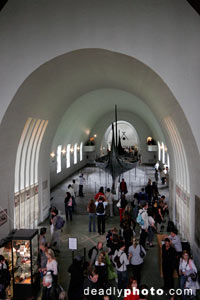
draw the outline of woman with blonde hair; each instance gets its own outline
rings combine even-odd
[[[95,267],[99,275],[99,281],[102,285],[107,279],[107,269],[105,257],[105,252],[102,251],[97,258],[97,259],[95,263]]]
[[[45,254],[47,257],[46,272],[50,271],[51,272],[53,277],[53,281],[56,283],[57,282],[58,272],[58,266],[54,253],[52,249],[48,249],[45,253]]]
[[[137,281],[138,285],[140,284],[141,269],[143,264],[144,258],[146,254],[146,252],[142,245],[141,246],[138,239],[133,238],[132,243],[133,243],[132,246],[129,247],[128,251],[130,264],[132,268],[133,276]]]

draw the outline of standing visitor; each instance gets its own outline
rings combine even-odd
[[[101,195],[98,200],[98,201],[95,202],[96,208],[97,219],[98,225],[98,233],[103,235],[105,232],[105,217],[106,207],[108,203],[107,204],[107,200],[105,200]]]
[[[76,180],[74,178],[73,180],[72,183],[73,181],[72,185],[73,191],[74,189],[75,199],[78,195],[78,184],[76,184]]]
[[[125,181],[123,177],[122,180],[120,183],[119,190],[122,196],[123,195],[124,195],[128,193],[127,186],[126,182]]]
[[[71,194],[68,192],[67,191],[66,196],[64,201],[65,207],[66,221],[68,221],[68,214],[70,218],[70,221],[72,221],[72,204],[73,206]]]
[[[71,195],[72,199],[72,212],[74,212],[75,204],[76,206],[75,199],[75,195],[74,190],[71,184],[69,184],[68,187],[67,193],[68,191]]]
[[[119,201],[119,208],[120,222],[122,221],[123,215],[124,212],[128,202],[127,201],[125,197],[125,194],[123,194],[122,193],[121,198]]]
[[[83,187],[85,179],[83,173],[81,173],[79,177],[79,197],[84,197],[83,191]]]
[[[107,188],[105,196],[108,202],[110,211],[110,217],[113,217],[113,206],[114,196],[111,191],[110,188]]]
[[[90,200],[87,207],[87,211],[89,214],[89,232],[91,232],[92,230],[92,226],[93,224],[93,232],[96,232],[96,206],[94,200]]]
[[[130,264],[132,269],[133,277],[137,280],[138,284],[140,284],[141,272],[142,267],[144,260],[144,258],[146,254],[146,252],[143,246],[138,243],[138,239],[137,241],[134,237],[132,246],[129,247],[128,252]]]
[[[175,249],[171,246],[170,241],[168,238],[165,238],[164,244],[162,247],[162,267],[164,283],[164,289],[168,289],[167,290],[174,288],[173,272],[175,268],[176,257],[176,253]]]
[[[146,240],[148,233],[148,229],[149,223],[147,210],[148,208],[148,203],[144,203],[142,206],[142,209],[140,209],[138,215],[137,220],[140,219],[140,223],[139,224],[141,228],[140,239],[140,243],[143,247],[144,249],[146,246]]]
[[[128,281],[128,276],[127,265],[129,265],[129,261],[127,256],[125,252],[125,243],[121,242],[119,246],[119,250],[116,250],[113,257],[113,262],[115,265],[117,271],[118,281],[118,288],[120,289],[124,289],[127,287]]]

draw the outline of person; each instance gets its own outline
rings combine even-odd
[[[117,271],[118,281],[118,288],[121,289],[125,289],[128,283],[128,276],[127,265],[129,265],[129,261],[127,256],[125,252],[125,243],[123,242],[122,241],[119,245],[119,250],[116,250],[113,257],[113,262],[115,265]]]
[[[44,243],[42,243],[39,245],[39,249],[38,262],[39,270],[41,277],[41,279],[43,279],[44,273],[46,269],[47,262],[47,258],[46,253],[47,249]]]
[[[53,278],[53,283],[57,284],[58,272],[58,266],[54,253],[52,249],[48,249],[45,254],[46,254],[47,260],[45,272],[46,270],[46,273],[51,272],[51,274]]]
[[[103,249],[103,244],[102,242],[98,242],[97,245],[98,246],[93,247],[88,251],[90,252],[91,250],[91,256],[89,257],[90,261],[90,265],[91,267],[94,263],[95,265],[96,258],[97,260],[98,255]]]
[[[165,238],[164,243],[162,247],[162,267],[164,283],[164,289],[172,289],[174,285],[173,278],[173,272],[175,268],[176,253],[175,249],[171,246],[169,238]]]
[[[72,187],[74,191],[75,197],[76,198],[78,194],[78,184],[76,184],[76,180],[74,178],[72,182],[74,183],[72,183]]]
[[[164,170],[163,168],[160,172],[160,176],[162,185],[163,185],[167,182],[166,181],[165,168]]]
[[[156,230],[155,222],[154,218],[154,215],[151,209],[150,211],[149,209],[148,214],[148,220],[149,224],[148,229],[148,243],[149,247],[153,247],[153,242],[154,234]]]
[[[140,243],[143,247],[144,249],[146,245],[146,240],[148,233],[148,229],[149,223],[147,210],[148,208],[148,204],[147,202],[142,205],[142,209],[140,209],[138,215],[140,214],[143,221],[143,224],[139,226],[141,226]]]
[[[130,289],[130,294],[124,297],[124,300],[138,300],[139,298],[139,293],[138,293],[139,291],[138,284],[137,280],[133,277],[131,277],[129,278],[129,282],[127,288],[129,291]]]
[[[92,290],[96,290],[98,291],[101,287],[99,280],[99,276],[96,270],[95,269],[91,269],[88,271],[88,275],[86,279],[85,277],[83,288],[84,292],[84,299],[89,300],[102,300],[102,296],[98,295],[93,295]]]
[[[144,254],[145,257],[146,253],[146,252],[143,246],[139,244],[138,240],[134,238],[133,237],[132,246],[129,247],[128,252],[128,256],[132,270],[133,276],[137,281],[138,284],[140,284],[141,272],[142,266],[144,261],[144,257],[141,256],[141,250]]]
[[[108,202],[109,206],[110,213],[110,217],[113,217],[113,206],[114,196],[111,191],[110,188],[107,188],[105,196]]]
[[[72,199],[72,212],[74,212],[75,204],[76,206],[75,199],[75,195],[74,190],[71,184],[69,184],[68,186],[67,193],[68,191],[71,195]]]
[[[11,277],[9,272],[8,263],[4,256],[2,255],[0,255],[0,299],[5,299],[6,295],[6,289],[9,285],[10,283]]]
[[[70,281],[69,285],[68,294],[69,300],[80,299],[82,298],[83,290],[84,277],[83,264],[83,257],[82,257],[78,255],[76,257],[75,255],[73,262],[68,269],[68,273],[70,274]]]
[[[72,221],[72,211],[73,201],[70,193],[68,192],[66,192],[66,196],[64,201],[65,205],[65,211],[66,217],[66,221],[68,221],[68,214],[70,218],[70,221]]]
[[[79,177],[79,197],[84,197],[83,190],[83,186],[85,179],[83,173],[81,173]]]
[[[149,293],[148,286],[144,284],[140,286],[140,293],[139,300],[148,300],[148,295]],[[148,291],[148,293],[145,292]]]
[[[100,252],[95,262],[95,270],[96,268],[98,275],[99,273],[99,281],[101,286],[103,287],[105,285],[103,284],[107,282],[107,268],[105,258],[105,252],[104,251]]]
[[[199,286],[198,279],[194,281],[192,280],[191,275],[192,274],[197,274],[197,269],[192,259],[190,259],[189,254],[185,249],[182,254],[182,258],[180,260],[179,269],[180,281],[180,285],[182,292],[182,299],[185,300],[188,298],[186,297],[188,296],[184,295],[184,289],[191,289],[194,297],[196,296],[196,289],[199,289]]]
[[[148,201],[148,197],[147,193],[146,193],[144,188],[141,188],[141,190],[138,195],[138,204],[142,204],[147,201]]]
[[[98,226],[98,233],[103,235],[105,232],[105,219],[106,207],[108,203],[107,200],[105,200],[101,195],[95,203],[96,207],[96,211]]]
[[[98,193],[95,195],[95,200],[98,200],[100,196],[105,199],[104,189],[103,186],[101,186]]]
[[[168,237],[170,240],[173,247],[175,248],[176,252],[176,267],[175,265],[177,272],[178,275],[179,273],[179,267],[180,259],[182,255],[182,246],[180,238],[177,234],[178,234],[178,231],[175,227],[171,232],[171,233]]]
[[[45,237],[47,229],[44,227],[43,226],[40,230],[39,241],[39,245],[42,244],[46,244],[47,243],[46,236]]]
[[[123,213],[125,210],[127,203],[128,203],[126,199],[125,194],[121,194],[120,205],[119,209],[120,221],[121,222],[123,217]]]
[[[52,211],[52,217],[51,222],[53,226],[53,233],[51,241],[51,243],[50,243],[52,247],[54,247],[57,252],[60,252],[59,247],[60,249],[60,242],[61,228],[58,228],[57,225],[58,219],[61,217],[58,215],[58,211],[57,209]]]
[[[159,202],[155,202],[154,206],[155,212],[155,218],[157,229],[157,230],[158,235],[161,231],[162,222],[164,221],[163,211],[162,209],[162,205],[160,201]],[[156,207],[155,205],[156,203]]]
[[[53,283],[53,279],[51,273],[49,272],[44,276],[43,280],[42,285],[43,283],[42,300],[57,300],[59,296],[56,291],[56,287]]]
[[[153,200],[157,199],[159,194],[158,187],[157,188],[157,183],[154,181],[152,184],[152,192]]]
[[[125,181],[123,177],[122,180],[120,183],[119,190],[121,194],[121,196],[127,194],[128,193],[127,186],[126,182]]]
[[[152,201],[153,192],[152,183],[151,179],[149,179],[147,184],[145,188],[145,192],[147,193],[148,197],[148,201],[149,207],[151,205]]]
[[[94,200],[90,200],[87,207],[87,211],[89,214],[89,232],[91,232],[92,230],[92,226],[93,224],[93,232],[96,232],[96,208]]]

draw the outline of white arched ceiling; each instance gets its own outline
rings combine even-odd
[[[119,89],[98,89],[85,94],[77,99],[69,108],[64,115],[61,121],[54,138],[52,146],[52,151],[54,151],[59,143],[63,143],[64,146],[69,142],[74,143],[82,139],[84,141],[89,137],[87,133],[93,131],[93,128],[97,121],[103,119],[104,121],[114,122],[114,108],[116,103],[117,105],[119,113],[125,110],[130,113],[138,115],[148,126],[153,133],[155,139],[164,140],[164,137],[160,126],[154,115],[148,105],[146,105],[143,101],[133,94]],[[104,132],[98,132],[101,136]],[[110,112],[110,116],[106,115]]]

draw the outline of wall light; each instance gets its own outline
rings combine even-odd
[[[78,145],[77,148],[78,152],[80,149],[80,147]]]
[[[63,150],[62,148],[62,152],[61,150],[63,156],[65,156],[66,152],[66,151],[65,147]]]
[[[55,153],[53,152],[51,152],[50,155],[52,159],[55,157]]]
[[[72,148],[74,147],[70,148],[70,152],[73,153],[74,149]]]
[[[98,137],[97,136],[97,134],[94,134],[94,138]]]

